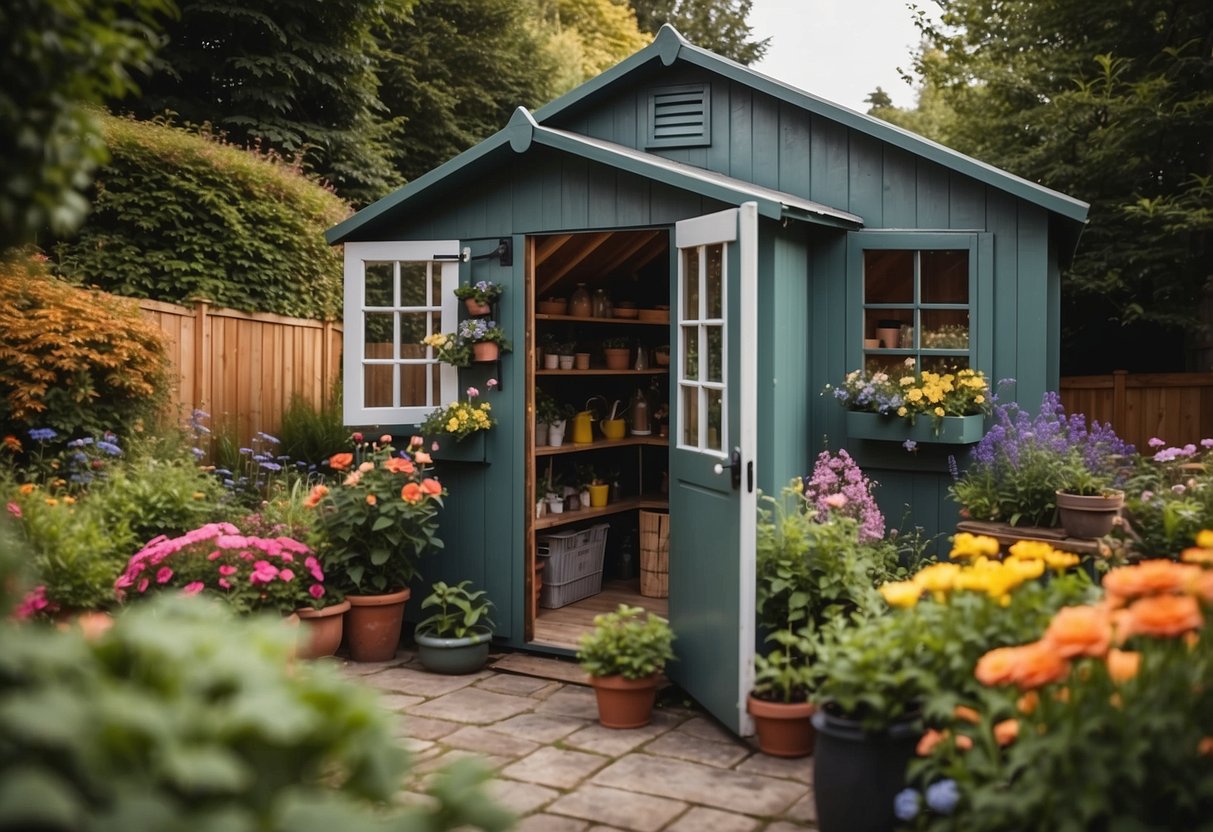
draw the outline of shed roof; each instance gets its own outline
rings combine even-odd
[[[368,229],[414,199],[501,164],[510,153],[525,154],[534,146],[545,147],[632,173],[725,203],[757,202],[760,215],[776,219],[786,218],[844,228],[859,228],[864,221],[857,215],[776,190],[614,143],[539,124],[525,108],[519,107],[505,128],[479,144],[360,211],[326,232],[326,239],[331,244],[343,242]]]
[[[578,110],[614,93],[620,86],[631,84],[631,76],[651,61],[659,61],[667,67],[681,60],[700,67],[758,91],[939,164],[1042,207],[1068,220],[1081,224],[1085,222],[1089,208],[1087,203],[1005,171],[884,121],[823,99],[690,43],[668,24],[664,24],[651,44],[625,60],[535,111],[535,119],[542,124],[567,112]]]

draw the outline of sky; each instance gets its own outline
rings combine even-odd
[[[919,41],[906,0],[754,0],[748,20],[755,38],[772,37],[765,59],[751,66],[757,71],[834,102],[862,112],[870,107],[863,100],[879,85],[890,95],[895,106],[912,107],[915,102],[915,91],[901,80],[897,67],[909,68],[911,53]]]

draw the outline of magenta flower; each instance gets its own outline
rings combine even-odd
[[[157,571],[156,580],[158,584],[166,584],[173,576],[173,570],[168,567],[163,567]]]
[[[201,592],[205,587],[204,583],[200,581],[195,581],[186,585],[182,590],[182,594],[189,596],[190,595],[195,595]]]
[[[15,518],[20,519],[23,515],[20,506],[15,502],[9,501],[6,506],[7,511]]]
[[[312,598],[317,599],[321,598],[325,593],[324,586],[318,583],[310,586],[308,591]]]

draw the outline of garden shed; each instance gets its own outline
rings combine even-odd
[[[954,528],[957,511],[947,498],[949,456],[962,457],[966,444],[922,442],[910,453],[899,438],[856,425],[822,390],[855,368],[945,362],[981,369],[989,378],[1016,380],[1002,395],[1033,405],[1058,384],[1060,271],[1074,251],[1088,206],[877,120],[828,102],[694,46],[666,26],[648,47],[533,114],[520,107],[503,130],[329,230],[329,243],[345,245],[345,422],[406,436],[436,407],[476,387],[498,421],[493,430],[438,444],[436,471],[450,492],[440,523],[446,550],[422,564],[425,581],[471,579],[495,601],[498,636],[510,647],[569,653],[593,614],[627,600],[667,614],[678,638],[670,676],[733,730],[748,730],[744,706],[754,650],[754,522],[759,491],[771,493],[809,469],[819,450],[846,448],[879,484],[878,497],[891,526],[920,525],[929,535]],[[465,315],[451,290],[484,279],[505,287],[490,313],[514,344],[500,359],[457,370],[438,362],[421,338],[454,329]],[[553,514],[540,504],[551,478],[579,488],[594,476],[612,485],[607,503]],[[570,419],[564,444],[553,447],[536,429],[536,409],[593,414]],[[600,424],[615,403],[631,419],[620,439],[605,439]],[[589,353],[573,369],[548,368],[543,352]],[[601,348],[628,347],[627,364],[606,367]]]

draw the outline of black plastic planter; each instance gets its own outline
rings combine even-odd
[[[841,718],[820,710],[812,717],[817,736],[814,758],[814,786],[819,832],[888,832],[895,827],[894,796],[905,786],[907,765],[913,755],[922,731],[918,717],[895,723],[883,732],[864,731],[859,721]]]

